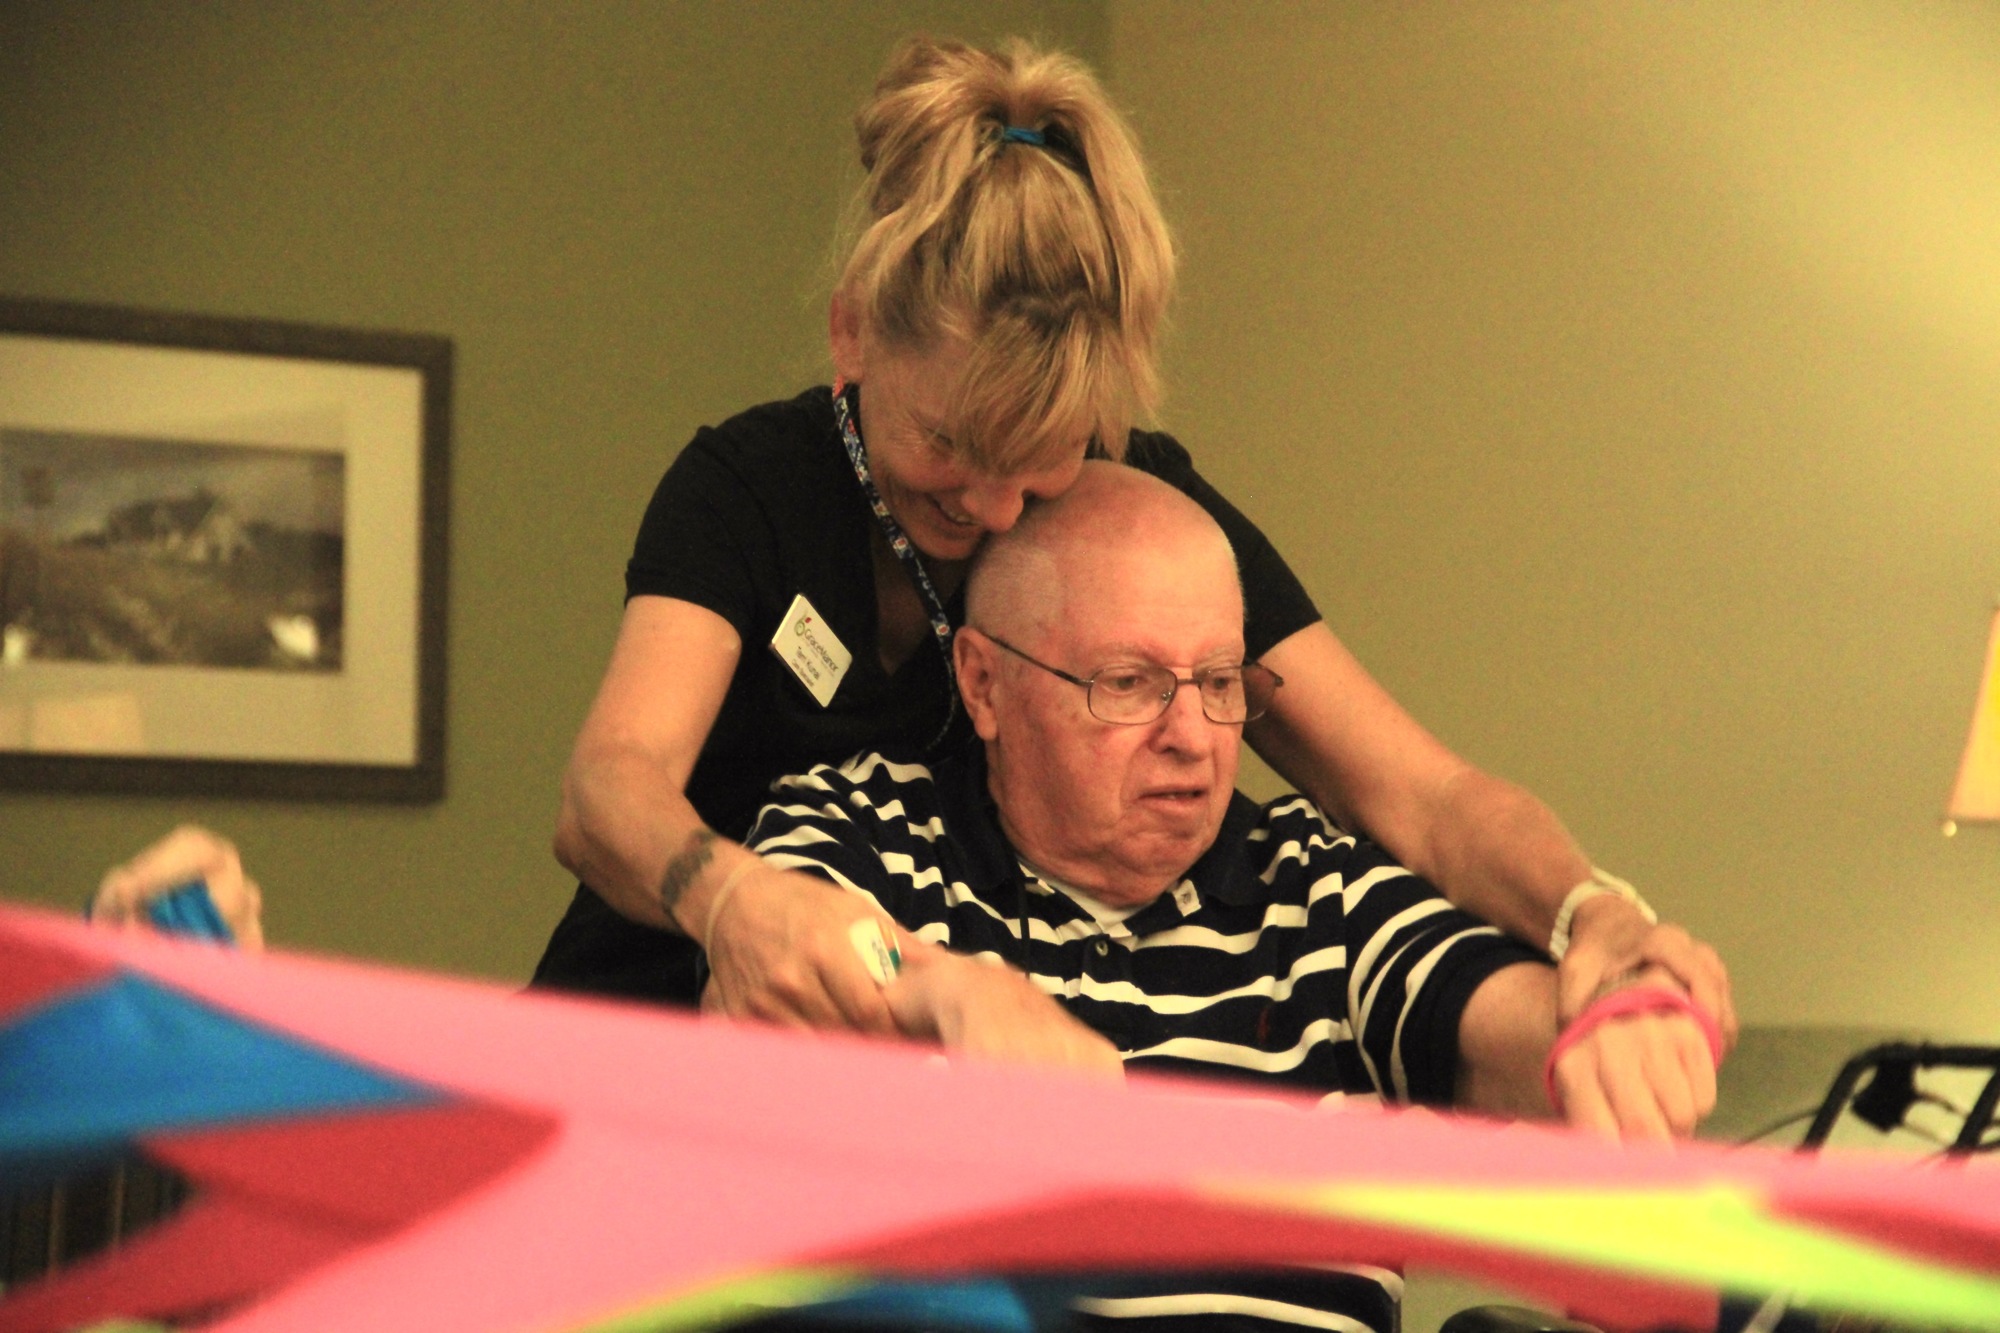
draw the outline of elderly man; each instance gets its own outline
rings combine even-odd
[[[1221,1074],[1334,1095],[1365,1094],[1521,1116],[1552,1114],[1543,1065],[1557,1041],[1555,973],[1543,956],[1465,915],[1367,841],[1335,829],[1302,797],[1257,805],[1234,791],[1242,731],[1282,682],[1243,656],[1241,599],[1230,545],[1205,512],[1170,487],[1129,468],[1093,462],[1072,489],[990,543],[973,572],[954,657],[962,695],[983,746],[929,765],[873,754],[781,782],[749,842],[768,862],[819,874],[871,900],[903,930],[904,966],[884,991],[903,1030],[976,1051],[1089,1065]],[[1646,989],[1580,1018],[1553,1073],[1561,1111],[1575,1124],[1641,1138],[1688,1132],[1714,1101],[1711,1041],[1669,991]],[[1183,1278],[1094,1295],[1098,1316],[1235,1315],[1325,1327],[1385,1327],[1394,1305],[1370,1276],[1219,1276],[1191,1291]]]
[[[770,863],[821,875],[869,899],[904,932],[904,970],[883,988],[903,1030],[986,1053],[1237,1077],[1336,1095],[1369,1095],[1531,1117],[1553,1113],[1543,1068],[1557,1040],[1555,971],[1541,955],[1466,916],[1368,842],[1337,830],[1300,796],[1257,806],[1234,790],[1243,729],[1283,683],[1242,656],[1242,603],[1229,542],[1202,509],[1165,483],[1115,464],[1087,464],[1077,485],[989,543],[973,573],[954,658],[966,710],[984,746],[929,766],[872,754],[780,783],[749,842]],[[1647,989],[1580,1018],[1553,1073],[1561,1113],[1577,1125],[1637,1138],[1688,1132],[1715,1100],[1711,1041],[1669,992]],[[1091,1297],[1095,1315],[1235,1315],[1327,1327],[1388,1327],[1393,1303],[1370,1276],[1290,1274],[1167,1280]]]
[[[750,841],[768,862],[818,873],[868,897],[912,937],[905,969],[885,992],[903,1028],[977,1050],[1081,1062],[1228,1074],[1332,1093],[1367,1093],[1515,1115],[1550,1115],[1542,1065],[1556,1039],[1554,973],[1542,956],[1463,915],[1370,843],[1332,828],[1307,801],[1293,796],[1259,807],[1234,791],[1242,730],[1281,682],[1242,656],[1241,602],[1230,545],[1205,512],[1168,486],[1117,464],[1089,464],[1077,486],[989,544],[972,576],[955,658],[963,699],[984,746],[931,767],[874,754],[783,782]],[[1688,1132],[1713,1103],[1713,1055],[1696,1019],[1652,989],[1620,1015],[1575,1034],[1554,1072],[1563,1112],[1575,1124],[1641,1138]]]

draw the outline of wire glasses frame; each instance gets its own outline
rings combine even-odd
[[[1166,667],[1143,664],[1120,664],[1101,667],[1089,678],[1075,676],[1037,659],[989,632],[986,636],[1004,650],[1065,681],[1085,689],[1087,710],[1098,720],[1115,725],[1145,725],[1165,715],[1183,685],[1196,685],[1203,715],[1217,724],[1238,725],[1263,717],[1284,679],[1256,661],[1201,668],[1185,679]]]

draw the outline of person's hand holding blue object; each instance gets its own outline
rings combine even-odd
[[[92,921],[115,928],[147,929],[237,944],[252,951],[262,949],[261,893],[257,884],[244,873],[236,847],[227,840],[199,826],[184,825],[105,875],[86,913]]]
[[[230,944],[235,942],[234,933],[218,911],[204,881],[196,878],[147,903],[146,916],[154,927],[166,933]]]

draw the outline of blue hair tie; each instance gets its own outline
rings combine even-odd
[[[1015,142],[1040,147],[1046,146],[1046,136],[1042,131],[1024,127],[1008,126],[1002,130],[1001,142]]]

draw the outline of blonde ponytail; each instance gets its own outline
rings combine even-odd
[[[963,340],[970,357],[950,411],[953,444],[983,471],[1008,472],[1054,460],[1089,438],[1117,457],[1133,421],[1152,412],[1159,398],[1157,348],[1174,279],[1174,250],[1131,133],[1095,78],[1079,61],[1014,40],[997,52],[917,37],[900,46],[855,122],[866,179],[855,204],[854,243],[840,279],[840,291],[879,341],[910,350],[927,350],[943,339]]]

